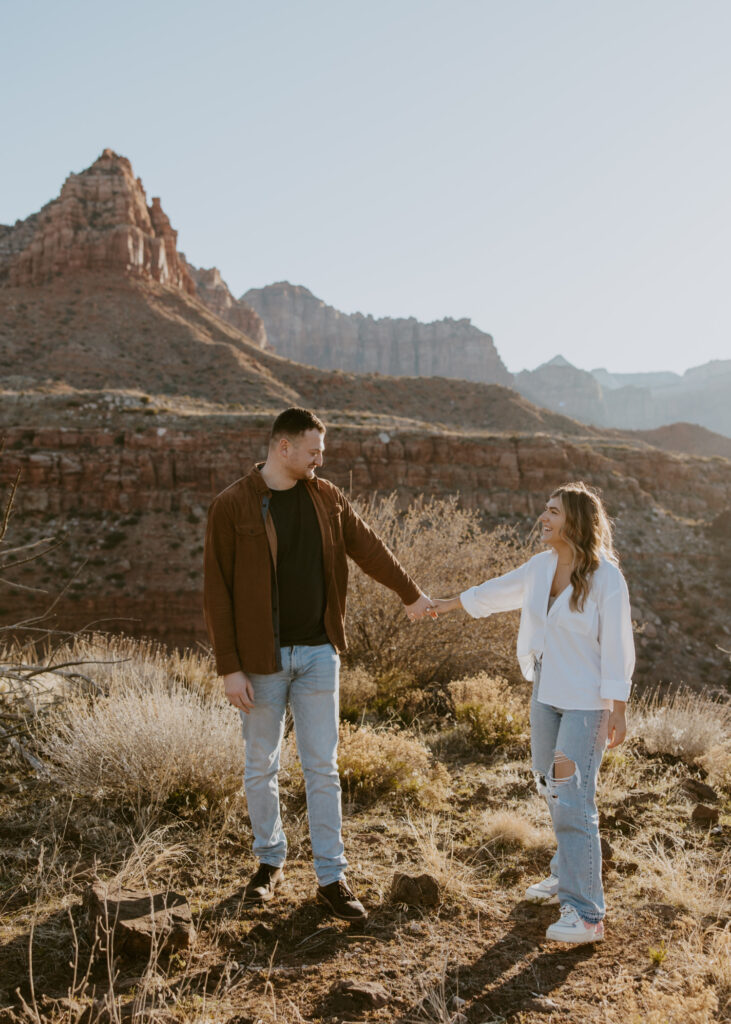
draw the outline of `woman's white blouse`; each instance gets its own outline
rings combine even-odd
[[[549,612],[548,599],[557,563],[557,554],[551,550],[536,555],[515,570],[464,591],[459,597],[469,615],[480,617],[520,608],[521,614],[517,645],[517,655],[524,678],[533,681],[535,658],[542,659],[537,700],[564,709],[593,710],[612,707],[613,699],[626,701],[629,695],[635,656],[629,596],[625,580],[619,568],[603,557],[592,577],[590,590],[581,612],[570,610],[569,601],[572,589],[570,585],[558,595]]]

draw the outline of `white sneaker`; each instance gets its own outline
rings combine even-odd
[[[530,902],[544,904],[558,904],[559,878],[552,874],[547,878],[532,885],[526,890],[524,898]]]
[[[549,926],[545,936],[549,940],[574,944],[603,941],[604,937],[604,926],[603,921],[594,924],[586,923],[572,906],[565,904],[560,909],[560,919]]]

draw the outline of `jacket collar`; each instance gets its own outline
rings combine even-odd
[[[272,494],[261,473],[261,468],[266,464],[262,461],[254,465],[249,474],[255,490],[260,494]],[[310,490],[318,491],[320,486],[319,478],[315,477],[314,479],[310,479],[304,480]]]

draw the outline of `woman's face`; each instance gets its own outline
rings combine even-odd
[[[560,496],[551,496],[548,501],[543,512],[539,518],[542,528],[542,538],[544,542],[552,546],[565,543],[561,537],[561,530],[567,521]]]

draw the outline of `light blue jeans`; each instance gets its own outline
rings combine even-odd
[[[278,867],[285,862],[287,851],[287,840],[281,822],[278,779],[287,700],[292,708],[298,751],[304,775],[311,843],[318,884],[327,885],[343,876],[347,866],[342,839],[341,791],[337,763],[339,708],[339,657],[330,643],[318,646],[290,646],[281,648],[282,671],[271,674],[248,674],[254,690],[254,705],[248,714],[241,712],[243,737],[245,742],[245,790],[254,840],[253,852],[260,861]]]
[[[559,880],[559,903],[572,905],[586,923],[598,923],[606,915],[601,873],[601,852],[596,801],[596,786],[599,769],[607,740],[609,711],[561,709],[538,701],[536,696],[540,679],[540,666],[537,666],[530,711],[532,764],[538,791],[546,799],[557,841],[557,851],[552,860],[550,870]],[[553,769],[554,762],[563,758],[574,762],[574,772],[567,779],[555,779]]]

